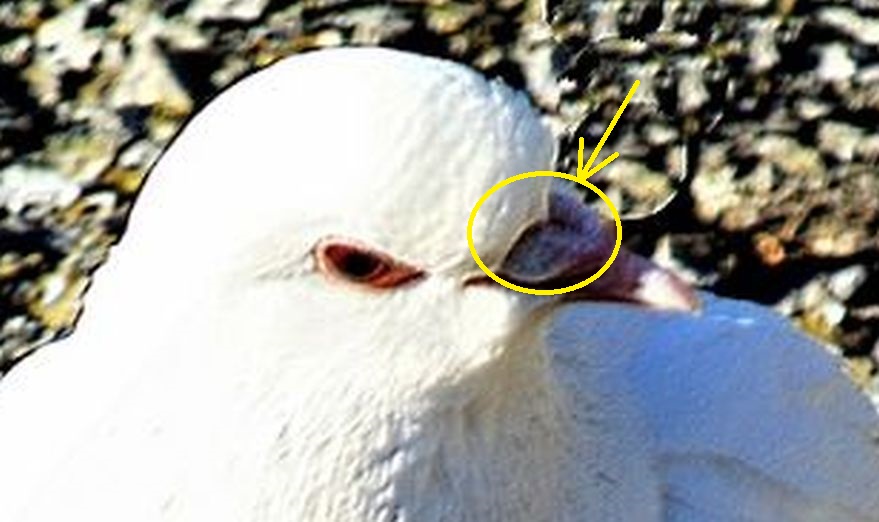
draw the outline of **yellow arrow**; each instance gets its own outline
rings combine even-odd
[[[585,180],[609,164],[620,155],[617,151],[596,166],[590,170],[600,151],[623,112],[629,102],[633,96],[641,81],[635,80],[631,88],[603,135],[601,139],[593,151],[586,165],[583,164],[584,138],[580,137],[579,141],[578,160],[577,177],[582,180]]]

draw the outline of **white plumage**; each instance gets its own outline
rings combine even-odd
[[[364,49],[316,52],[287,60],[229,89],[190,124],[156,168],[135,210],[125,239],[98,275],[78,331],[70,340],[43,349],[0,383],[0,521],[295,521],[426,522],[445,521],[844,522],[879,521],[879,424],[875,413],[839,371],[833,358],[765,308],[703,295],[701,313],[587,302],[604,298],[673,308],[688,308],[694,297],[672,276],[629,253],[573,303],[515,293],[483,280],[468,251],[465,230],[469,211],[483,192],[506,176],[551,167],[555,142],[523,97],[458,65],[392,51]],[[608,241],[594,217],[543,179],[516,183],[486,201],[473,234],[483,261],[510,277],[553,284],[603,263]],[[353,248],[381,250],[387,271],[374,279],[368,262],[332,265]],[[541,259],[535,245],[558,247],[557,261]]]

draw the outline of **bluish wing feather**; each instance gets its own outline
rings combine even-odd
[[[665,522],[790,522],[879,521],[879,415],[840,370],[838,361],[825,349],[800,333],[774,312],[756,305],[704,295],[704,310],[698,315],[653,312],[626,307],[608,307],[604,310],[576,305],[558,319],[563,330],[576,323],[594,366],[615,367],[634,390],[653,435],[655,464],[664,482]]]

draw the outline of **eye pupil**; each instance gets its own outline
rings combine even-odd
[[[363,281],[371,279],[381,274],[386,268],[385,263],[382,259],[368,252],[352,247],[341,245],[334,245],[327,248],[324,252],[325,256],[331,263],[334,269],[339,273],[352,280],[359,281]]]
[[[381,261],[368,254],[360,252],[352,251],[340,259],[337,265],[339,270],[351,277],[357,279],[362,279],[367,278],[379,270],[381,266]]]

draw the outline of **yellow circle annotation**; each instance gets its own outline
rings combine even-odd
[[[606,194],[594,185],[582,178],[565,173],[550,171],[535,171],[517,175],[503,180],[492,187],[479,199],[470,214],[467,227],[467,238],[470,251],[478,266],[492,279],[506,288],[527,294],[538,295],[559,295],[582,288],[596,280],[606,272],[615,260],[620,250],[622,238],[622,225],[619,212]],[[537,177],[554,177],[569,180],[579,184],[593,191],[602,199],[612,212],[616,226],[616,241],[612,254],[602,267],[592,276],[576,284],[558,289],[536,289],[520,286],[503,279],[486,266],[477,253],[473,238],[473,227],[477,213],[486,200],[496,191],[511,183],[525,179]]]

